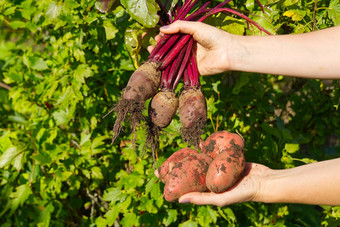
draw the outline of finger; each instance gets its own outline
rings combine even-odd
[[[155,36],[155,41],[158,43],[161,39],[163,35],[164,37],[164,34],[160,34],[162,33],[159,34]]]
[[[210,192],[191,192],[193,193],[188,193],[184,195],[179,198],[179,203],[190,203],[198,205],[211,205],[222,206],[227,205],[221,199],[221,195],[219,194],[214,193]]]
[[[187,34],[194,35],[194,33],[200,29],[202,29],[202,25],[204,28],[204,24],[199,22],[187,21],[182,21],[178,20],[180,21],[175,21],[175,22],[169,25],[164,26],[160,28],[160,31],[163,33],[168,34],[172,34],[180,32],[183,33]]]
[[[152,51],[155,47],[156,46],[148,46],[147,49],[150,54]]]
[[[155,176],[158,178],[159,178],[159,173],[157,169],[154,171]]]

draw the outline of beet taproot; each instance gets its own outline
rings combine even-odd
[[[207,118],[207,108],[206,101],[201,89],[194,87],[189,87],[184,90],[181,94],[179,100],[179,115],[182,126],[181,132],[183,141],[193,146],[198,147],[201,135],[202,135],[203,131]]]
[[[122,94],[122,99],[103,117],[105,117],[112,112],[115,111],[117,115],[113,128],[112,144],[120,133],[124,121],[126,117],[129,117],[130,125],[133,133],[135,132],[136,128],[144,118],[142,112],[145,107],[145,101],[155,95],[158,90],[160,83],[161,76],[161,72],[157,63],[149,61],[141,65],[131,76]]]
[[[179,102],[177,97],[176,96],[175,92],[171,91],[159,91],[152,99],[148,110],[149,112],[149,118],[150,116],[152,123],[161,128],[164,128],[168,126],[171,122],[178,108]]]

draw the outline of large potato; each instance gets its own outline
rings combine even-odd
[[[168,182],[167,181],[169,172],[171,172],[175,165],[181,161],[183,159],[189,156],[190,155],[199,153],[194,149],[190,148],[183,148],[175,152],[164,162],[162,164],[158,169],[159,179],[164,183]]]
[[[233,186],[243,174],[245,167],[245,159],[242,150],[236,149],[235,150],[231,149],[227,149],[222,152],[216,156],[214,160],[211,162],[206,175],[206,184],[208,189],[213,192],[218,193],[224,192]]]
[[[215,157],[225,150],[229,149],[238,150],[244,151],[244,143],[243,139],[240,135],[226,131],[217,131],[219,132],[215,132],[208,137],[205,141],[200,144],[200,148],[202,151],[202,153],[204,153],[215,159]]]
[[[206,173],[208,169],[209,165],[212,160],[210,157],[202,153],[197,153],[189,156],[177,163],[169,174],[168,179],[164,188],[164,197],[167,201],[172,202],[176,201],[183,195],[190,192],[202,192],[207,191],[206,182]]]

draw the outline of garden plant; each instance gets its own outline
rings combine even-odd
[[[142,0],[73,0],[19,1],[1,0],[0,5],[0,226],[231,226],[340,226],[340,207],[332,206],[292,204],[270,204],[250,202],[221,207],[205,205],[180,204],[164,197],[165,184],[153,172],[177,150],[198,149],[199,142],[220,131],[226,131],[242,136],[242,160],[259,163],[274,169],[291,168],[305,164],[340,157],[340,81],[307,79],[284,76],[231,71],[223,74],[205,77],[198,74],[195,59],[194,41],[191,36],[178,34],[163,37],[158,44],[155,39],[160,27],[178,19],[202,21],[236,35],[252,35],[256,36],[304,33],[340,25],[340,0],[214,0],[210,1]],[[179,94],[186,94],[191,88],[200,94],[202,111],[194,132],[191,125],[186,126],[180,116],[187,112]],[[128,87],[133,83],[146,85],[145,80],[129,81],[135,73],[143,74],[145,67],[151,65],[156,79],[149,87],[152,91],[142,96],[135,91],[129,94]],[[170,109],[158,110],[164,99],[172,100]],[[160,119],[156,117],[166,113],[172,116]],[[151,53],[146,48],[150,46],[156,46]]]

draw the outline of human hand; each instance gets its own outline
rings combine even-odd
[[[212,75],[220,73],[227,71],[231,69],[230,65],[229,52],[230,40],[232,35],[222,30],[204,23],[199,22],[177,21],[169,25],[160,28],[161,35],[155,37],[157,43],[159,41],[162,34],[173,34],[178,32],[192,35],[194,39],[197,43],[196,49],[197,57],[197,64],[200,75]],[[151,52],[154,47],[150,47],[147,49]]]
[[[236,203],[240,203],[250,201],[258,201],[258,195],[261,189],[261,184],[265,177],[271,170],[271,169],[263,165],[255,163],[251,163],[247,162],[246,165],[244,175],[232,188],[227,191],[222,193],[204,192],[194,192],[188,193],[184,195],[179,198],[179,203],[192,203],[198,205],[209,205],[224,206]],[[155,175],[159,178],[159,173],[155,170]]]

